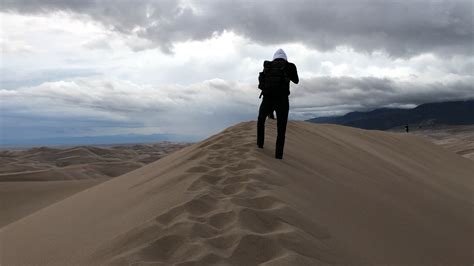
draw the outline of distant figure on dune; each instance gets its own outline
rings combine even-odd
[[[286,128],[288,117],[289,109],[290,81],[296,84],[299,82],[296,66],[292,63],[288,62],[286,54],[282,49],[278,49],[273,56],[273,61],[264,61],[264,69],[259,75],[259,87],[262,91],[263,99],[259,109],[257,128],[257,146],[263,149],[265,133],[265,123],[266,117],[276,111],[277,119],[277,136],[275,158],[282,159],[285,139]]]

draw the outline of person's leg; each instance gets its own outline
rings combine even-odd
[[[264,143],[265,131],[265,122],[266,118],[270,112],[271,111],[273,110],[272,102],[264,97],[260,106],[259,111],[257,126],[257,144],[259,148],[263,148]]]
[[[288,98],[284,98],[284,99],[279,100],[276,106],[277,120],[277,137],[275,154],[275,158],[280,159],[282,159],[284,147],[286,130],[287,123],[289,110],[289,103]]]

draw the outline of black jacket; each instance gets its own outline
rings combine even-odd
[[[284,69],[286,76],[290,79],[284,85],[284,89],[285,91],[284,96],[286,96],[290,95],[290,88],[289,81],[291,81],[296,84],[298,84],[299,80],[299,79],[296,66],[292,63],[288,61]],[[287,60],[280,58],[278,58],[272,61],[265,61],[264,64],[264,68],[266,64],[271,64],[274,62],[278,62],[285,61]]]

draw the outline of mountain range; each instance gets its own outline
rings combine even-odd
[[[330,124],[336,124],[365,129],[386,130],[406,125],[418,127],[423,127],[437,125],[470,125],[474,124],[474,100],[466,100],[464,101],[457,101],[430,103],[422,104],[412,109],[390,108],[381,108],[366,112],[351,112],[342,116],[322,117],[313,118],[308,120],[308,122]]]

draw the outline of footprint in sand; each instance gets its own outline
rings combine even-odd
[[[219,169],[223,167],[225,165],[221,162],[214,162],[208,161],[202,164],[204,164],[204,165],[214,169]]]
[[[155,218],[157,222],[164,225],[168,225],[174,221],[178,217],[183,215],[192,216],[201,216],[205,214],[210,212],[216,208],[218,203],[218,199],[210,195],[199,195],[187,202],[183,204],[179,205],[160,215]]]
[[[222,185],[220,189],[222,194],[229,196],[235,196],[237,197],[248,196],[249,194],[256,195],[262,191],[265,191],[270,189],[269,185],[264,184],[255,177],[259,175],[245,174],[236,175],[225,178],[221,181]]]
[[[281,221],[278,217],[267,212],[260,210],[256,210],[248,208],[243,208],[239,211],[237,220],[241,228],[248,230],[255,233],[265,234],[281,230],[289,226]]]
[[[213,253],[209,253],[197,259],[188,261],[181,263],[175,264],[175,266],[189,266],[208,265],[220,265],[224,266],[225,265],[229,265],[228,263],[224,263],[225,259],[226,258],[217,255]]]
[[[184,210],[193,215],[199,216],[210,212],[215,209],[218,203],[218,199],[210,195],[206,194],[207,195],[198,196],[184,204],[183,203]]]
[[[235,212],[231,211],[227,211],[229,212],[223,212],[214,214],[208,218],[208,223],[212,226],[218,229],[222,229],[227,227],[231,224],[236,220],[236,216]]]
[[[206,239],[205,242],[206,243],[213,247],[218,249],[227,250],[231,248],[241,239],[241,235],[237,234],[238,233],[234,233],[232,234],[220,235],[212,238]]]
[[[249,147],[240,147],[242,148],[237,148],[233,150],[234,152],[234,156],[238,156],[240,158],[244,157],[243,156],[247,157],[247,155],[253,150]]]
[[[226,195],[224,191],[221,192],[224,194],[229,198],[246,198],[246,199],[254,197],[258,195],[264,191],[270,190],[270,188],[264,184],[254,181],[248,181],[246,182],[239,183],[237,184],[233,184],[227,185],[227,193]]]
[[[230,165],[224,168],[229,172],[237,172],[246,171],[251,170],[256,169],[258,165],[256,161],[252,160],[246,160],[248,161],[243,161]]]
[[[180,232],[178,233],[173,233],[162,236],[150,243],[144,247],[140,248],[133,253],[131,257],[136,257],[133,255],[139,255],[140,258],[151,261],[172,263],[181,261],[185,258],[198,258],[207,253],[207,249],[198,242],[192,240],[197,239],[208,239],[216,236],[219,232],[214,228],[206,224],[185,221],[176,224],[167,230],[170,232]]]
[[[250,186],[249,185],[249,190],[255,192],[255,193],[259,193],[261,191],[266,191],[271,190],[270,186],[265,184],[258,181],[257,182],[253,181],[250,182],[252,182]]]
[[[195,166],[190,168],[190,169],[187,170],[188,173],[203,173],[207,172],[211,170],[212,169],[208,167],[203,165],[198,165],[200,166]]]
[[[204,174],[203,176],[199,177],[200,180],[206,183],[212,185],[216,185],[221,179],[222,181],[222,177],[218,175],[208,174]]]
[[[205,190],[209,190],[209,183],[208,183],[204,181],[200,178],[198,178],[190,184],[186,191],[191,192],[195,192]]]
[[[247,175],[243,174],[241,175],[235,175],[225,178],[222,182],[222,184],[226,185],[228,184],[232,184],[245,182],[250,180],[250,179]]]
[[[202,190],[207,190],[212,187],[216,185],[224,179],[225,177],[226,172],[222,169],[216,169],[211,171],[210,171],[195,179],[190,185],[187,189],[187,191],[192,192]]]
[[[205,164],[210,166],[212,167],[213,166],[216,168],[222,168],[223,166],[238,162],[239,160],[239,158],[234,158],[236,157],[229,156],[225,153],[217,153],[219,154],[209,156],[206,161]]]
[[[188,232],[186,235],[188,239],[203,238],[208,238],[213,237],[219,234],[219,230],[205,223],[189,222],[184,222],[179,226],[182,226],[187,227],[183,230]]]
[[[239,206],[246,207],[253,209],[261,210],[272,209],[280,207],[285,205],[277,199],[271,196],[266,195],[264,196],[259,196],[252,198],[233,198],[232,197],[231,202]]]
[[[246,190],[247,186],[245,184],[239,183],[233,183],[231,184],[225,185],[221,188],[221,192],[225,195],[229,196],[234,195]]]
[[[234,265],[259,265],[259,264],[270,260],[279,256],[284,252],[277,242],[277,241],[272,239],[268,236],[249,234],[243,236],[238,242],[235,247],[229,259],[230,262]]]

